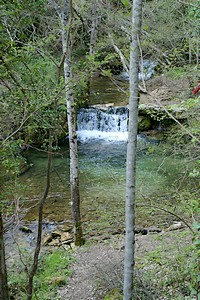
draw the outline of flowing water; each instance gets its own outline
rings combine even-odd
[[[80,109],[78,117],[78,143],[80,178],[81,210],[84,233],[91,236],[104,235],[108,235],[114,232],[124,232],[124,224],[125,186],[125,175],[127,132],[127,109],[123,108],[113,108],[103,109],[92,108],[88,109]],[[181,159],[180,161],[172,157],[163,155],[161,150],[166,146],[153,139],[150,139],[143,135],[138,135],[137,173],[137,206],[136,213],[137,219],[136,224],[147,227],[154,225],[164,226],[167,221],[167,217],[160,216],[160,214],[153,209],[149,207],[149,203],[156,199],[157,203],[161,202],[168,201],[168,187],[173,185],[180,171]],[[45,205],[44,214],[44,218],[46,222],[71,222],[71,213],[69,189],[69,156],[68,141],[67,139],[60,145],[60,149],[53,155],[53,161],[51,175],[51,186],[49,195]],[[24,216],[25,221],[30,222],[37,219],[37,201],[41,198],[45,188],[47,157],[46,152],[39,150],[29,149],[26,154],[29,162],[33,165],[30,170],[19,178],[19,182],[15,188],[17,195],[24,203],[24,209],[28,207],[32,207]],[[122,94],[118,92],[118,97],[121,101]],[[109,101],[113,102],[110,96]]]
[[[114,232],[124,232],[125,177],[127,133],[124,126],[118,127],[113,124],[114,132],[111,127],[104,131],[100,131],[96,129],[96,124],[92,124],[89,128],[84,125],[87,111],[81,109],[79,117],[78,139],[80,180],[81,209],[84,232],[88,236],[96,235],[108,235]],[[143,205],[137,208],[137,224],[141,226],[148,226],[155,225],[164,226],[167,218],[158,218],[153,209],[149,209],[145,199],[143,201],[143,196],[147,197],[152,200],[156,198],[163,202],[168,200],[167,195],[168,188],[173,182],[179,171],[180,162],[170,157],[162,157],[160,149],[163,145],[154,140],[138,134],[137,182],[137,195],[138,203]],[[44,211],[44,217],[47,222],[71,222],[71,214],[69,188],[69,159],[68,142],[66,139],[60,147],[59,151],[53,155],[53,162],[51,176],[51,187]],[[33,166],[29,171],[20,177],[20,197],[30,206],[34,206],[41,197],[45,188],[47,157],[45,152],[30,149],[27,154],[29,161]],[[37,206],[35,206],[25,215],[25,220],[30,221],[36,220],[37,216]],[[107,113],[110,119],[110,109],[108,112],[104,111],[102,123],[105,122]],[[118,117],[113,118],[118,125]],[[124,114],[120,114],[119,118],[123,118]],[[88,119],[91,111],[88,110]]]

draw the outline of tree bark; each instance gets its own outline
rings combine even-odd
[[[48,150],[48,155],[47,174],[46,185],[43,197],[42,198],[39,203],[38,212],[38,227],[37,238],[34,256],[33,263],[31,267],[30,273],[28,275],[27,294],[26,300],[30,300],[32,299],[33,289],[33,280],[37,270],[38,266],[38,260],[41,246],[42,230],[43,212],[43,208],[44,204],[49,192],[50,184],[50,174],[52,158],[52,139],[53,141],[51,129],[50,131],[49,143]]]
[[[142,12],[142,0],[133,0],[132,17],[132,39],[130,47],[130,68],[129,72],[130,80],[129,87],[130,91],[129,106],[129,119],[128,140],[127,151],[126,174],[126,207],[125,211],[126,225],[125,250],[124,275],[124,279],[123,300],[131,300],[133,295],[133,275],[135,260],[135,236],[134,232],[135,222],[135,196],[136,158],[137,140],[138,118],[138,103],[139,99],[138,90],[138,83],[139,61],[139,34],[141,30]]]
[[[2,214],[0,210],[0,299],[3,300],[8,300],[9,298],[9,294],[7,280],[7,272],[5,256],[5,249],[3,231],[3,223]]]
[[[65,55],[64,64],[64,74],[66,94],[67,115],[68,125],[69,140],[70,154],[70,186],[71,198],[72,216],[74,231],[74,237],[75,245],[79,246],[83,244],[82,231],[80,212],[80,203],[79,180],[78,157],[77,140],[76,127],[76,123],[75,104],[72,87],[72,81],[71,58],[71,46],[70,41],[71,35],[70,31],[72,16],[72,0],[65,0],[64,3],[62,15],[62,43],[63,55]]]

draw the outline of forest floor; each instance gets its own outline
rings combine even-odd
[[[72,266],[73,274],[70,278],[67,285],[59,289],[58,293],[61,299],[66,300],[101,300],[105,299],[112,300],[121,300],[121,292],[123,285],[123,271],[124,249],[124,238],[123,234],[118,236],[114,236],[109,240],[96,243],[76,249],[74,253],[76,261]],[[161,264],[157,269],[156,264],[152,263],[152,255],[166,256],[173,257],[175,253],[191,242],[187,231],[187,240],[184,234],[185,229],[175,231],[168,231],[156,234],[140,235],[136,235],[136,262],[135,267],[137,275],[136,278],[137,282],[136,284],[142,293],[144,295],[135,299],[162,300],[173,299],[175,298],[157,294],[154,289],[157,285],[152,283],[157,279],[153,279],[154,273],[159,273],[158,269],[161,269]],[[170,292],[173,295],[173,291]]]

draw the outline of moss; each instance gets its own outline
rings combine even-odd
[[[146,116],[139,116],[138,122],[139,120],[138,127],[139,131],[145,131],[150,129],[152,125],[151,122],[150,118]]]
[[[120,289],[116,288],[114,288],[114,289],[110,291],[110,293],[103,299],[106,300],[119,300],[123,299],[122,293],[121,293]]]

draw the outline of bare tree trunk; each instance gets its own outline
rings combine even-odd
[[[28,275],[27,294],[26,300],[30,300],[32,299],[33,289],[33,280],[37,270],[38,264],[38,259],[40,251],[41,246],[42,230],[43,212],[43,208],[46,198],[47,198],[50,186],[50,174],[52,158],[52,141],[53,139],[51,135],[51,129],[50,131],[49,144],[48,151],[48,155],[47,174],[46,185],[43,197],[42,198],[39,203],[38,212],[38,229],[36,245],[35,250],[33,263],[29,274]]]
[[[124,279],[123,300],[131,300],[133,295],[133,275],[135,259],[135,236],[134,232],[135,222],[135,195],[136,159],[137,139],[138,117],[138,83],[139,61],[139,34],[141,30],[142,12],[142,0],[133,0],[132,23],[132,39],[130,47],[130,71],[129,69],[130,82],[129,87],[130,87],[129,110],[129,121],[128,140],[127,151],[126,174],[126,213],[125,211],[126,222],[125,254],[124,271]]]
[[[70,40],[71,36],[70,31],[72,16],[72,0],[65,0],[64,3],[62,15],[62,44],[64,59],[64,74],[66,93],[67,114],[68,124],[69,139],[70,155],[70,188],[71,196],[72,216],[74,231],[74,237],[75,245],[79,246],[83,244],[82,231],[80,212],[80,203],[79,180],[78,157],[77,141],[76,126],[76,122],[75,105],[72,87],[71,53],[71,49]]]
[[[9,294],[7,280],[7,273],[5,255],[4,237],[3,234],[3,223],[2,214],[0,210],[0,299],[3,300],[8,300],[9,298]]]

